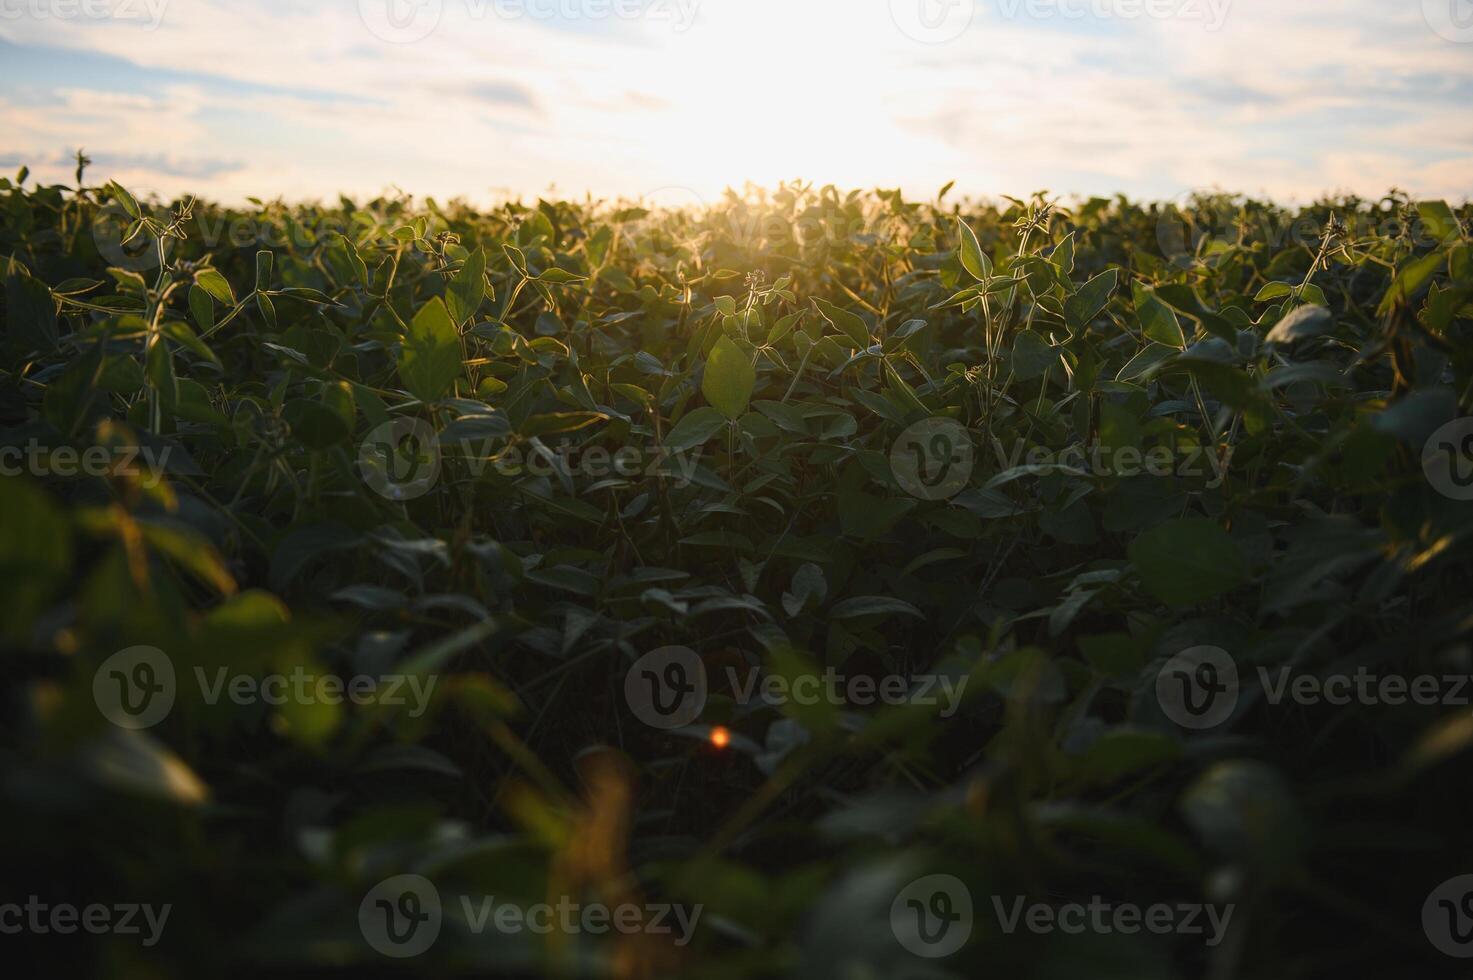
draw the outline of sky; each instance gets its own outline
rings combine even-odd
[[[1215,188],[1301,203],[1337,190],[1378,197],[1392,187],[1462,202],[1473,190],[1473,0],[0,0],[0,169],[27,165],[42,182],[70,182],[78,146],[95,161],[88,178],[118,180],[137,194],[189,193],[237,205],[249,197],[324,200],[394,191],[480,203],[557,194],[681,204],[713,199],[726,187],[798,179],[848,188],[897,187],[926,198],[950,180],[967,195],[1112,195],[1165,200]]]

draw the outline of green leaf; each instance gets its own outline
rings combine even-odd
[[[597,412],[568,412],[566,413],[546,413],[529,416],[518,427],[518,433],[525,438],[531,438],[580,430],[608,419],[607,415]]]
[[[143,218],[141,209],[134,196],[115,181],[110,181],[105,188],[109,196],[115,199],[128,215],[136,220]]]
[[[963,268],[976,280],[985,281],[991,277],[992,265],[990,260],[982,249],[976,234],[967,223],[957,217],[956,221],[960,245],[958,255]]]
[[[1147,375],[1164,362],[1180,354],[1180,350],[1164,344],[1151,343],[1136,354],[1120,371],[1115,380],[1121,382],[1135,381]]]
[[[1309,305],[1296,308],[1276,324],[1267,337],[1267,342],[1277,344],[1287,344],[1321,335],[1329,331],[1333,326],[1334,321],[1331,312],[1322,306]]]
[[[518,246],[508,243],[503,243],[502,248],[504,253],[512,263],[514,267],[522,276],[526,276],[528,270],[527,261],[524,253]]]
[[[259,250],[256,254],[255,266],[256,270],[256,282],[255,287],[257,291],[270,289],[270,283],[274,261],[273,253],[268,250]]]
[[[546,270],[536,277],[535,281],[558,285],[585,281],[587,278],[557,267],[551,267]]]
[[[186,378],[177,378],[178,399],[172,412],[176,418],[207,425],[228,425],[229,420],[211,403],[209,393],[203,385]]]
[[[352,433],[356,413],[351,386],[343,381],[325,387],[319,400],[302,399],[290,401],[285,408],[285,416],[295,436],[309,449],[320,450],[344,442]]]
[[[1453,392],[1445,388],[1415,390],[1390,405],[1383,411],[1371,417],[1371,425],[1377,431],[1393,437],[1410,446],[1422,447],[1438,428],[1452,420],[1457,413],[1457,401]]]
[[[267,325],[274,330],[278,327],[278,322],[274,303],[268,295],[263,292],[256,292],[255,297],[256,305]]]
[[[1298,852],[1306,845],[1304,819],[1288,781],[1269,764],[1255,760],[1234,760],[1215,763],[1183,793],[1179,807],[1182,816],[1200,839],[1226,862],[1237,864],[1260,862],[1266,867],[1293,867],[1299,864]]]
[[[897,615],[904,615],[924,619],[924,614],[912,604],[894,597],[880,596],[859,596],[844,600],[834,605],[829,614],[832,619],[843,620],[871,616],[891,617]]]
[[[1116,728],[1107,732],[1090,746],[1075,765],[1079,773],[1092,782],[1109,783],[1117,781],[1128,775],[1173,761],[1181,754],[1180,744],[1173,738],[1162,733],[1124,728]]]
[[[189,287],[188,302],[193,317],[201,331],[208,331],[213,329],[215,324],[213,301],[209,293],[197,283]]]
[[[51,292],[44,283],[30,275],[29,270],[12,258],[7,266],[6,285],[6,346],[16,354],[21,355],[34,351],[50,352],[56,349],[59,343],[57,306]]]
[[[872,342],[865,321],[856,314],[839,308],[825,300],[816,297],[812,300],[822,316],[837,329],[847,336],[859,347],[868,348]]]
[[[1153,293],[1137,284],[1134,288],[1134,297],[1137,315],[1142,331],[1148,339],[1180,350],[1186,348],[1186,340],[1176,313]]]
[[[1243,584],[1248,578],[1247,560],[1232,537],[1212,520],[1194,517],[1169,520],[1136,538],[1129,547],[1129,556],[1149,593],[1171,606],[1182,607],[1197,604],[1225,593]]]
[[[337,239],[349,264],[361,285],[366,288],[371,285],[370,276],[366,265],[353,241],[345,235],[339,233]]]
[[[1437,200],[1417,203],[1417,210],[1429,238],[1434,242],[1445,243],[1461,236],[1462,230],[1455,213],[1445,201]]]
[[[1075,265],[1075,258],[1076,238],[1075,233],[1070,232],[1054,249],[1050,256],[1050,261],[1059,271],[1061,275],[1067,278],[1073,272]]]
[[[0,636],[15,637],[29,633],[32,618],[43,606],[52,589],[59,585],[71,569],[73,546],[72,527],[65,512],[51,497],[24,479],[0,478],[0,512],[6,516],[0,523]]]
[[[161,407],[167,412],[171,414],[178,397],[177,382],[172,359],[165,341],[161,337],[149,346],[146,356],[145,373],[151,388],[158,393]]]
[[[1019,381],[1027,381],[1041,376],[1058,362],[1058,352],[1043,336],[1032,330],[1024,330],[1019,333],[1015,340],[1012,352],[1012,370]]]
[[[176,320],[167,321],[161,325],[161,333],[178,343],[186,349],[205,360],[218,365],[220,360],[214,353],[194,332],[186,323]]]
[[[1307,283],[1300,289],[1298,298],[1305,303],[1321,306],[1328,307],[1329,303],[1322,289],[1314,283]]]
[[[235,302],[234,293],[227,279],[218,270],[211,268],[206,268],[198,271],[195,278],[196,284],[217,301],[227,306],[233,306]]]
[[[1402,302],[1409,300],[1419,294],[1442,267],[1448,258],[1448,254],[1440,249],[1406,264],[1397,275],[1378,308],[1378,315],[1384,316]]]
[[[703,444],[728,424],[727,419],[716,409],[708,407],[700,407],[686,414],[680,420],[665,436],[665,445],[673,451],[682,452]]]
[[[755,384],[756,376],[755,369],[744,351],[724,333],[718,340],[707,359],[701,390],[709,403],[729,419],[734,420],[746,412]]]
[[[99,783],[126,794],[152,798],[183,806],[197,806],[209,800],[209,790],[189,766],[167,747],[146,733],[109,726],[102,734],[79,750],[78,759],[80,768]]]
[[[767,346],[774,345],[788,335],[800,321],[803,315],[801,311],[783,317],[777,320],[770,329],[766,341]]]
[[[400,374],[407,390],[422,402],[433,402],[445,395],[463,371],[459,335],[444,303],[439,297],[434,297],[420,310],[411,323],[404,338],[399,362]]]
[[[25,574],[39,570],[47,575],[64,573],[70,566],[71,546],[71,528],[63,511],[47,494],[28,482],[18,479],[0,480],[0,501],[4,502],[8,519],[0,524],[0,572],[7,574]]]
[[[1118,283],[1119,272],[1118,268],[1111,268],[1096,276],[1078,290],[1065,304],[1065,318],[1071,329],[1077,331],[1086,328],[1106,306]]]
[[[450,317],[456,325],[463,325],[475,315],[485,296],[485,285],[486,257],[483,249],[478,247],[465,261],[461,269],[448,284],[445,300]]]

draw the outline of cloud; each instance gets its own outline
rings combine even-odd
[[[446,0],[432,32],[411,44],[383,42],[352,0],[322,3],[219,1],[171,5],[155,32],[124,24],[6,21],[12,46],[0,47],[0,121],[8,154],[56,161],[36,168],[47,180],[69,172],[58,151],[81,144],[120,167],[146,192],[192,191],[236,201],[250,195],[331,198],[339,192],[372,195],[394,184],[417,194],[486,200],[508,191],[638,196],[666,186],[713,198],[724,186],[800,177],[852,186],[897,186],[926,195],[953,178],[963,194],[1023,194],[1042,187],[1065,193],[1169,197],[1190,188],[1215,185],[1298,200],[1339,188],[1376,196],[1394,184],[1421,194],[1466,197],[1473,186],[1473,124],[1464,107],[1473,91],[1473,45],[1452,44],[1428,28],[1417,7],[1374,0],[1234,0],[1216,32],[1197,19],[998,16],[1005,0],[986,0],[968,31],[946,44],[921,44],[899,28],[887,0],[704,0],[693,10],[673,0],[642,0],[642,18],[596,18],[597,0],[561,0],[573,17],[507,16],[495,0]]]
[[[88,155],[93,162],[93,166],[104,172],[126,171],[154,173],[193,180],[205,180],[244,170],[246,165],[240,160],[181,157],[163,153],[143,154],[123,154],[102,152]]]
[[[513,83],[505,82],[481,82],[468,87],[468,94],[477,99],[494,104],[526,107],[531,108],[537,104],[533,96],[527,89]]]

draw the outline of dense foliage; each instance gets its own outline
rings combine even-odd
[[[170,923],[156,946],[129,935],[3,937],[77,975],[156,976],[320,971],[681,976],[1294,977],[1452,975],[1457,965],[1423,935],[1423,901],[1449,876],[1471,872],[1467,704],[1276,702],[1247,680],[1259,670],[1440,678],[1472,675],[1473,504],[1440,491],[1423,456],[1433,432],[1473,410],[1473,213],[1438,202],[1334,200],[1295,212],[1219,194],[1151,208],[1124,201],[951,203],[795,185],[730,195],[699,212],[549,200],[488,210],[399,199],[232,210],[186,201],[150,206],[115,185],[84,187],[0,181],[0,261],[6,261],[0,435],[14,465],[0,481],[0,631],[6,651],[2,777],[6,894],[69,902],[171,902]],[[661,935],[474,931],[458,918],[460,893],[513,902],[671,902],[704,910],[688,945]],[[1015,895],[1032,902],[1217,903],[1236,907],[1226,936],[1002,928]],[[386,877],[424,874],[445,896],[445,924],[434,947],[413,960],[381,956],[360,930],[360,902]],[[928,960],[897,942],[891,906],[911,881],[944,872],[966,883],[976,920],[963,950]],[[962,701],[765,703],[731,687],[752,666],[771,678],[940,676]],[[1229,651],[1245,681],[1233,715],[1207,731],[1177,723],[1158,693],[1165,664],[1200,646]],[[625,693],[636,660],[671,645],[698,652],[711,688],[698,717],[670,730],[641,723]],[[142,645],[165,652],[179,680],[172,711],[146,728],[108,721],[109,658]],[[193,679],[396,675],[416,698],[215,697]],[[968,446],[920,442],[899,442],[927,418],[961,426]]]

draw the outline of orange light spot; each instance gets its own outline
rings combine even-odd
[[[730,744],[731,736],[730,731],[724,727],[719,726],[712,729],[709,737],[712,745],[719,749],[724,749]]]

